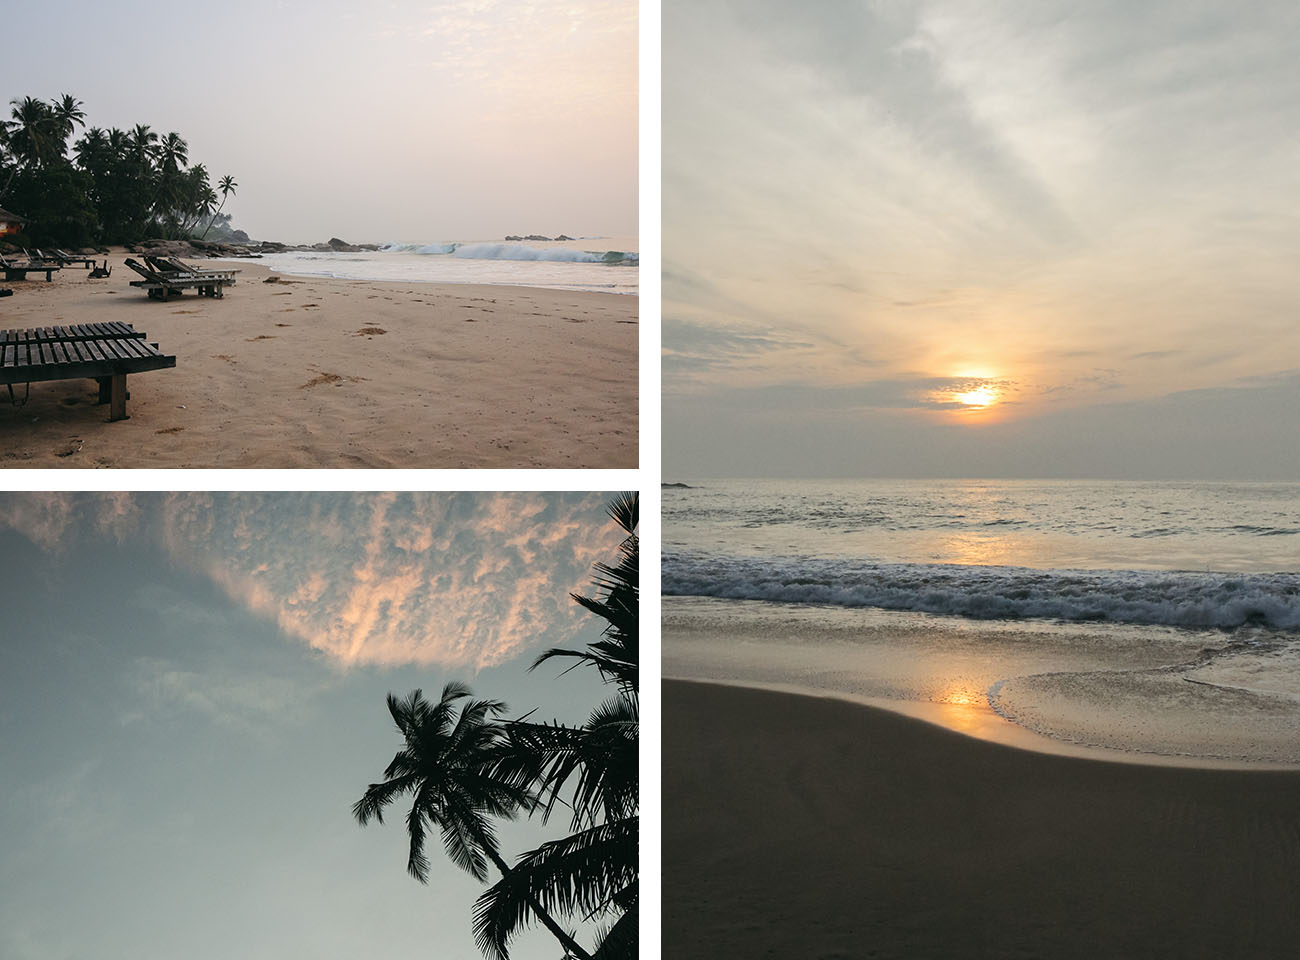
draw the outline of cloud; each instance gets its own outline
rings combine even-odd
[[[809,424],[834,421],[845,415],[867,410],[921,411],[964,408],[969,405],[955,401],[954,395],[990,387],[1001,394],[1016,388],[1016,381],[1003,378],[975,377],[914,377],[876,380],[850,384],[791,383],[732,389],[710,396],[706,402],[712,411],[732,410],[779,415],[783,419],[805,418]],[[669,404],[678,404],[680,400],[670,399]]]
[[[567,595],[587,588],[593,561],[610,557],[622,538],[603,513],[604,498],[596,494],[402,494],[174,493],[166,494],[0,494],[0,521],[48,551],[68,549],[90,534],[123,539],[131,529],[159,544],[174,561],[206,576],[240,604],[340,666],[420,664],[479,670],[556,642],[555,632],[575,630],[585,616]],[[185,678],[160,676],[154,683],[160,692],[180,697]]]
[[[1300,374],[1292,373],[1233,386],[1171,392],[1152,401],[1097,403],[980,425],[925,424],[922,412],[828,406],[825,393],[810,394],[823,405],[813,408],[795,404],[792,395],[774,391],[749,396],[749,402],[719,403],[709,419],[692,414],[692,407],[675,400],[664,403],[664,431],[676,441],[665,453],[664,475],[683,479],[714,476],[823,477],[990,477],[1260,480],[1288,481],[1300,476],[1300,449],[1292,437],[1300,412]],[[880,403],[906,391],[901,385],[875,385]],[[718,450],[737,451],[721,461]]]

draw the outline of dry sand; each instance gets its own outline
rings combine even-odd
[[[97,386],[90,379],[33,384],[27,405],[16,409],[0,387],[0,467],[351,468],[634,468],[637,463],[637,297],[519,287],[378,282],[285,277],[267,284],[271,272],[254,260],[238,263],[239,281],[220,301],[188,294],[162,303],[127,283],[137,277],[116,253],[109,279],[91,280],[81,268],[65,268],[50,284],[39,278],[5,284],[15,295],[0,300],[0,329],[111,321],[127,321],[178,360],[176,368],[131,375],[127,420],[109,424],[106,407],[93,406]]]
[[[882,710],[838,701],[716,685],[663,682],[663,955],[678,960],[740,958],[1112,958],[1262,958],[1295,956],[1300,935],[1294,883],[1300,872],[1300,772],[1206,770],[1110,763],[1047,755],[982,742]]]

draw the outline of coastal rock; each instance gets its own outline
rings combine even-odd
[[[529,241],[550,242],[552,238],[540,235],[528,235],[522,239]]]
[[[503,239],[508,242],[513,241],[517,242],[523,239],[521,236],[515,235],[508,235]]]
[[[568,241],[572,241],[576,239],[563,234],[561,234],[554,238],[556,242]]]
[[[335,237],[327,241],[328,248],[336,252],[360,252],[361,248]]]

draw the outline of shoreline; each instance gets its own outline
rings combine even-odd
[[[665,681],[761,691],[819,700],[829,700],[878,710],[919,722],[958,736],[993,745],[1048,756],[1121,764],[1182,769],[1288,772],[1300,773],[1300,764],[1261,760],[1257,761],[1189,754],[1155,754],[1134,749],[1124,750],[1056,739],[1023,727],[1000,714],[989,703],[898,700],[858,695],[843,691],[821,690],[795,684],[740,680],[702,679],[664,674]]]
[[[1290,648],[1240,643],[1217,632],[1131,625],[981,620],[907,612],[707,598],[665,597],[662,606],[663,676],[734,684],[870,704],[987,740],[1053,754],[1187,767],[1300,770],[1300,714],[1293,697],[1259,688],[1258,671],[1272,669],[1292,685],[1298,656]]]
[[[1202,769],[1111,762],[1031,752],[975,739],[872,706],[717,684],[663,681],[663,946],[666,957],[782,956],[911,958],[1140,956],[1180,958],[1288,955],[1300,930],[1290,891],[1300,860],[1300,771]]]
[[[177,359],[176,367],[129,376],[128,419],[110,424],[90,379],[33,383],[27,406],[0,405],[0,466],[47,468],[634,468],[638,460],[638,296],[515,286],[275,276],[258,261],[240,261],[238,281],[221,300],[187,294],[161,303],[127,284],[136,278],[120,249],[108,255],[113,276],[93,281],[77,267],[60,271],[50,283],[37,279],[7,284],[15,294],[0,301],[0,329],[123,320]]]

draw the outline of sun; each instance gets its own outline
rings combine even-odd
[[[983,386],[976,389],[960,393],[954,395],[954,399],[968,407],[975,408],[984,408],[992,405],[998,400],[998,391],[989,386]]]

